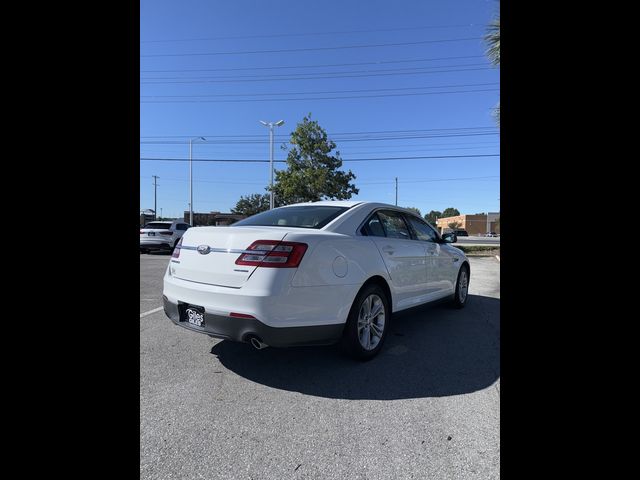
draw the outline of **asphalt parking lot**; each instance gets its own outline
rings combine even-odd
[[[250,346],[215,339],[174,326],[161,310],[140,317],[140,470],[142,479],[489,479],[499,478],[500,366],[500,264],[495,257],[471,257],[470,297],[465,308],[459,311],[445,304],[423,307],[395,316],[383,352],[369,363],[358,363],[342,355],[338,347],[308,347],[256,350]],[[166,254],[141,254],[140,259],[140,314],[161,307],[162,278],[170,257]]]

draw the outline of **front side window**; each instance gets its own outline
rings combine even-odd
[[[379,211],[378,215],[386,233],[386,236],[390,238],[396,238],[408,240],[412,238],[407,225],[399,212],[391,211]]]
[[[435,231],[428,225],[424,222],[417,218],[411,215],[407,215],[406,217],[413,228],[416,234],[418,240],[422,241],[433,242],[437,242],[437,235]]]

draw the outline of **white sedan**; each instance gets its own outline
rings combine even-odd
[[[359,359],[370,359],[379,352],[387,334],[392,313],[447,297],[458,307],[463,307],[467,299],[470,269],[465,253],[449,244],[457,241],[454,234],[439,235],[429,224],[409,210],[381,203],[346,201],[325,201],[291,205],[260,213],[227,227],[194,227],[186,231],[175,249],[164,277],[163,301],[165,314],[177,325],[218,338],[250,343],[255,347],[342,343],[347,352]]]

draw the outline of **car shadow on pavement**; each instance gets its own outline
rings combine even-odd
[[[337,346],[317,347],[267,348],[259,351],[247,344],[224,341],[217,343],[211,351],[227,369],[249,380],[274,388],[327,398],[387,400],[446,396],[463,394],[481,390],[493,384],[500,377],[500,299],[471,294],[464,309],[458,310],[447,304],[420,307],[394,315],[382,352],[369,362],[356,361],[342,354]]]

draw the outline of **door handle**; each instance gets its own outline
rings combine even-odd
[[[390,255],[392,255],[394,253],[394,249],[390,246],[386,246],[382,248],[382,251]]]

